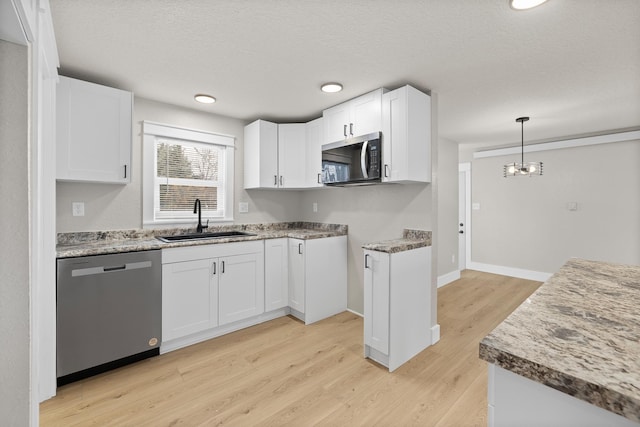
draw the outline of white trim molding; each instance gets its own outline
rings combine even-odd
[[[437,324],[432,327],[431,328],[431,345],[436,344],[440,339],[440,326],[441,325]]]
[[[517,268],[481,263],[471,261],[466,268],[473,270],[491,273],[501,275],[519,278],[536,281],[543,282],[547,281],[552,275],[552,273],[542,272]]]
[[[460,279],[460,272],[459,270],[455,270],[437,277],[437,286],[438,288],[442,287],[459,279]]]
[[[610,143],[631,141],[640,139],[640,131],[630,131],[624,132],[565,140],[536,144],[532,144],[524,147],[524,153],[544,151],[559,149]],[[475,152],[474,151],[473,156],[474,159],[517,154],[521,153],[522,148],[520,146]]]

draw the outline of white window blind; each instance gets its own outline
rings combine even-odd
[[[225,216],[225,158],[224,151],[227,147],[213,144],[164,138],[155,138],[155,154],[154,213],[155,219],[170,219],[193,218],[194,201],[200,198],[203,217],[220,218]]]

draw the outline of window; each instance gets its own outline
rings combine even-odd
[[[215,221],[230,221],[234,218],[232,214],[233,176],[233,137],[179,128],[144,121],[144,148],[143,224],[147,225],[194,222],[194,201],[200,198],[203,218]]]

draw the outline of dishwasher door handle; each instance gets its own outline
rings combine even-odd
[[[144,261],[142,262],[127,263],[123,265],[109,266],[104,266],[76,269],[72,270],[71,273],[72,277],[86,276],[93,275],[102,274],[112,272],[124,271],[128,271],[137,269],[150,268],[152,267],[152,261]]]

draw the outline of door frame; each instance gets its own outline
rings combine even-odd
[[[465,268],[468,268],[471,263],[471,226],[472,228],[471,219],[471,162],[459,163],[459,173],[464,173],[464,188],[465,194],[463,195],[465,202],[465,218],[464,222],[465,240]],[[460,271],[460,258],[458,261],[458,268]],[[460,182],[459,184],[459,192],[460,190]]]

